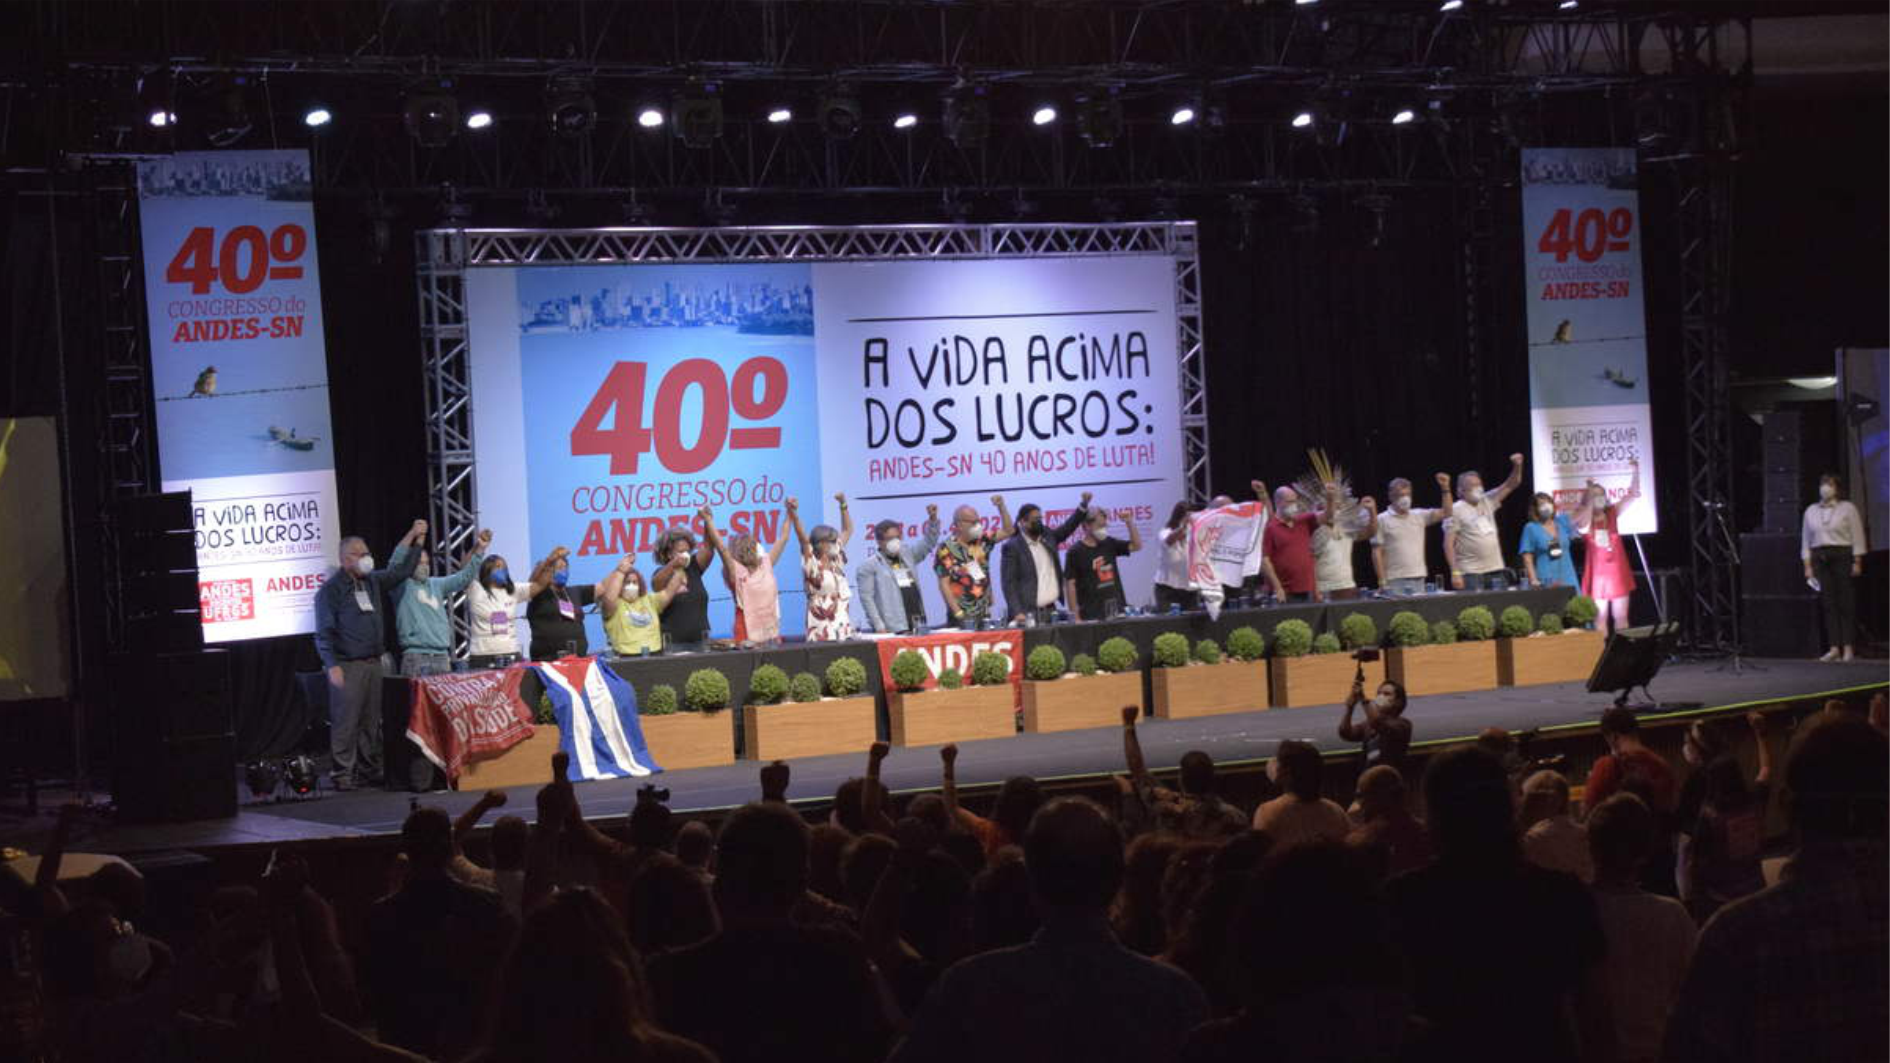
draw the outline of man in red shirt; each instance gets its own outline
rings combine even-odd
[[[1659,815],[1671,815],[1676,803],[1677,787],[1674,773],[1663,757],[1648,748],[1641,739],[1637,717],[1627,708],[1615,707],[1604,712],[1599,725],[1601,735],[1610,752],[1596,761],[1587,779],[1582,802],[1591,810],[1612,794],[1624,790],[1637,793]]]
[[[1311,601],[1315,588],[1315,568],[1311,542],[1320,517],[1304,504],[1292,486],[1281,486],[1275,490],[1271,517],[1268,521],[1263,536],[1263,574],[1276,597],[1284,601]]]

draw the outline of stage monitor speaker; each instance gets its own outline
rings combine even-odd
[[[1801,540],[1798,531],[1748,533],[1741,536],[1742,595],[1741,600],[1741,639],[1746,652],[1756,656],[1777,657],[1806,657],[1820,654],[1821,611],[1818,596],[1805,582],[1800,554]]]
[[[122,654],[111,659],[114,722],[118,749],[136,756],[141,748],[157,743],[227,735],[233,732],[233,692],[228,652],[219,648],[188,653]]]
[[[230,817],[236,815],[237,793],[234,735],[225,735],[169,740],[150,745],[117,763],[113,772],[113,798],[119,820],[126,822],[171,822]]]
[[[1620,629],[1610,636],[1585,688],[1592,693],[1616,692],[1615,706],[1625,706],[1631,689],[1639,687],[1652,698],[1649,684],[1678,645],[1680,625],[1676,621],[1651,626]],[[1635,711],[1674,710],[1686,707],[1676,703],[1633,705]]]
[[[1803,510],[1816,496],[1817,476],[1836,469],[1838,408],[1834,401],[1824,401],[1780,404],[1766,415],[1762,433],[1762,530],[1770,532],[1798,532]]]
[[[192,652],[203,646],[192,502],[189,491],[128,497],[112,504],[112,521],[115,532],[116,607],[121,611],[122,646],[157,652]]]

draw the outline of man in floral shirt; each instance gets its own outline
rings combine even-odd
[[[953,624],[960,627],[988,618],[991,607],[990,561],[998,543],[1012,534],[1013,522],[1002,495],[994,495],[991,500],[999,512],[999,527],[994,531],[987,530],[974,506],[964,505],[956,509],[950,536],[935,551],[934,564],[941,592]]]

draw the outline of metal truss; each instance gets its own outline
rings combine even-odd
[[[935,225],[557,230],[495,229],[432,229],[417,233],[417,278],[427,411],[430,518],[443,544],[456,555],[474,541],[478,508],[466,289],[466,273],[481,268],[692,262],[699,263],[1024,258],[1151,255],[1174,257],[1179,396],[1185,480],[1190,497],[1200,502],[1208,496],[1208,430],[1204,333],[1196,224],[1190,220],[1099,224]],[[456,619],[456,651],[463,652],[467,635],[459,605],[463,597],[448,603]]]

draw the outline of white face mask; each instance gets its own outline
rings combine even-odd
[[[901,555],[903,544],[901,539],[895,537],[884,541],[881,546],[882,552],[889,557],[897,557]]]
[[[1401,514],[1408,513],[1412,507],[1412,501],[1410,496],[1406,495],[1399,495],[1392,500],[1392,507],[1396,512]]]
[[[1835,500],[1837,493],[1835,486],[1828,484],[1821,484],[1819,488],[1819,496],[1821,500],[1827,502]]]
[[[633,602],[639,599],[642,594],[642,588],[640,584],[634,583],[627,583],[623,586],[622,597],[625,601]]]
[[[357,573],[363,576],[369,575],[374,571],[375,563],[371,554],[364,555],[358,559],[355,565],[355,569]]]
[[[1604,508],[1607,504],[1607,495],[1603,492],[1595,492],[1590,495],[1591,508]]]
[[[1472,504],[1480,503],[1484,497],[1484,491],[1482,487],[1478,486],[1468,488],[1465,492],[1465,500]]]
[[[1301,511],[1300,505],[1296,502],[1287,502],[1280,507],[1280,513],[1282,517],[1290,519],[1297,516]]]
[[[1391,696],[1383,694],[1379,694],[1374,699],[1374,703],[1375,707],[1382,711],[1387,711],[1394,707],[1395,703],[1395,698]]]
[[[1540,518],[1547,520],[1554,516],[1555,510],[1553,505],[1548,503],[1542,503],[1537,506],[1537,511]]]
[[[1090,534],[1097,542],[1105,541],[1110,538],[1110,534],[1106,527],[1097,527],[1091,529]]]

